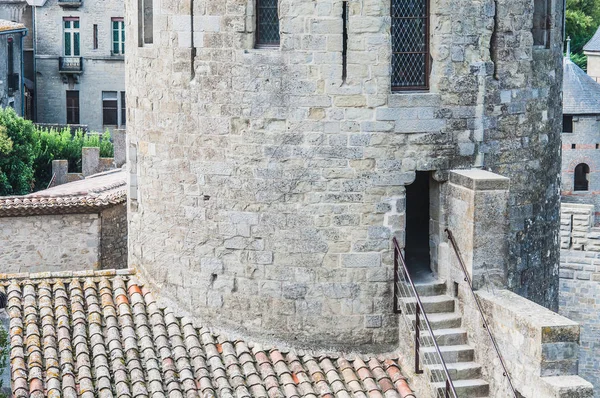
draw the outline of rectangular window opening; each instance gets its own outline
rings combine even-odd
[[[125,51],[125,35],[124,18],[112,18],[111,22],[112,32],[112,53],[116,55],[124,55]]]
[[[121,112],[121,126],[125,126],[126,124],[126,107],[125,92],[121,92],[121,102],[120,106]]]
[[[256,0],[256,48],[272,47],[276,47],[280,45],[280,32],[279,25],[278,0]]]
[[[118,127],[118,114],[119,110],[118,103],[118,93],[115,91],[102,91],[103,113],[103,125],[105,126]]]
[[[576,149],[576,144],[571,144],[571,149]]]
[[[429,0],[392,0],[391,7],[392,27],[391,25],[392,55],[391,85],[393,91],[408,90],[427,90],[429,86],[429,71],[430,65],[429,42]]]
[[[552,16],[551,11],[551,0],[534,0],[533,24],[532,31],[534,45],[542,47],[549,48],[550,43],[551,21]]]
[[[66,97],[67,119],[67,124],[80,124],[80,119],[79,96],[79,91],[73,90],[69,90],[71,91],[66,91]]]
[[[573,131],[573,116],[567,115],[563,115],[563,125],[562,132],[565,133],[572,133]]]
[[[143,39],[144,44],[153,44],[153,0],[143,0]]]
[[[93,26],[93,49],[98,49],[98,26],[99,25],[95,24]]]
[[[13,39],[8,37],[7,61],[8,65],[7,66],[8,74],[10,80],[10,76],[14,73],[14,46]]]

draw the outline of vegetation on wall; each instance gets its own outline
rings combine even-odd
[[[81,151],[83,147],[100,147],[100,157],[113,157],[113,145],[111,141],[109,131],[102,134],[95,133],[85,134],[81,129],[72,134],[70,129],[66,128],[62,130],[48,129],[37,129],[34,124],[18,116],[12,108],[0,109],[0,196],[15,195],[24,195],[47,187],[52,177],[52,160],[65,159],[69,161],[69,172],[81,172]]]
[[[565,17],[566,21],[566,36],[571,38],[571,60],[585,70],[586,68],[586,58],[583,52],[583,47],[592,37],[597,29],[600,25],[600,1],[596,0],[567,0]]]

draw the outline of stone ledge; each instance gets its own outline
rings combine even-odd
[[[388,108],[401,107],[437,107],[441,105],[441,97],[438,93],[422,92],[403,92],[399,91],[388,95]]]
[[[481,191],[488,190],[508,190],[510,185],[510,179],[488,171],[477,169],[472,169],[468,170],[450,170],[450,182],[457,185],[473,190],[477,190]]]

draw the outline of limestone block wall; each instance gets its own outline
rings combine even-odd
[[[120,269],[127,268],[127,208],[125,203],[104,209],[100,214],[101,221],[100,242],[100,269]]]
[[[265,338],[275,336],[296,345],[388,350],[397,342],[397,318],[392,313],[392,236],[404,237],[405,186],[413,182],[416,171],[430,171],[442,185],[450,168],[485,167],[511,179],[508,278],[510,288],[550,308],[558,307],[558,188],[560,140],[561,31],[553,28],[550,48],[534,48],[531,34],[533,2],[523,0],[431,2],[431,89],[423,93],[392,93],[390,79],[390,0],[349,1],[348,77],[342,81],[342,1],[280,0],[279,7],[282,41],[279,49],[254,49],[254,1],[185,0],[154,3],[153,43],[128,48],[127,73],[130,186],[130,264],[141,269],[157,290],[206,323]],[[127,1],[127,34],[131,44],[139,41],[137,1]],[[561,5],[553,1],[552,26],[562,26]]]
[[[73,214],[71,215],[48,215],[17,217],[0,217],[0,261],[3,273],[40,272],[47,272],[69,270],[73,271],[95,269],[99,266],[100,232],[101,222],[98,214]]]

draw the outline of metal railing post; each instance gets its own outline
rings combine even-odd
[[[393,298],[394,302],[393,306],[394,310],[394,313],[399,313],[401,312],[399,308],[398,298],[399,294],[398,295],[399,285],[398,287],[399,281],[399,274],[398,251],[394,244],[394,277]]]
[[[420,360],[419,356],[420,352],[420,340],[419,342],[420,336],[420,308],[417,303],[415,314],[416,321],[415,328],[415,373],[418,374],[424,373],[422,369],[420,369]]]

